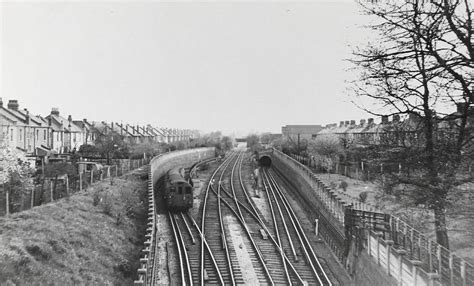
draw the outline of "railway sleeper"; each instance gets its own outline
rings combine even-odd
[[[208,281],[209,280],[209,276],[207,272],[207,269],[204,269],[203,271],[204,277],[204,281]]]

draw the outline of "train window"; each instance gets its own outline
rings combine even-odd
[[[186,194],[192,194],[192,191],[190,187],[187,187],[186,190]]]

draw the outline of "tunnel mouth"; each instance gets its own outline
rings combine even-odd
[[[271,167],[272,163],[272,161],[270,157],[268,156],[262,156],[259,160],[259,162],[260,166],[265,167]]]

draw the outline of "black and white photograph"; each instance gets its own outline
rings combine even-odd
[[[474,282],[474,2],[470,0],[136,0],[1,0],[0,5],[0,285],[130,285],[137,286],[170,285],[472,286]]]

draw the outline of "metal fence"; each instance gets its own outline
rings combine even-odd
[[[405,257],[406,263],[427,273],[430,279],[437,279],[444,285],[459,285],[461,286],[474,285],[474,266],[470,264],[436,242],[431,240],[404,221],[396,216],[390,215],[390,222],[389,233],[384,233],[382,237],[375,239],[384,245],[389,241],[391,251],[398,252],[403,251]],[[352,165],[346,165],[343,170],[335,168],[340,174],[357,178],[362,179],[362,168],[367,172],[372,169],[368,166],[364,166],[359,164]],[[310,160],[302,156],[294,155],[288,156],[277,151],[276,154],[287,156],[288,160],[292,160],[292,164],[299,164],[302,171],[309,172],[311,164]],[[351,204],[352,208],[360,210],[378,211],[375,206],[359,202],[349,202],[354,198],[349,198],[343,194],[338,194],[341,200]],[[396,164],[392,164],[379,167],[379,172],[403,172],[403,166]],[[330,190],[330,189],[318,180],[319,184]],[[311,176],[317,177],[313,172]],[[380,260],[377,253],[377,260]],[[469,167],[468,171],[472,171]],[[367,176],[364,178],[371,178]]]
[[[92,170],[70,176],[65,175],[54,178],[46,178],[38,180],[31,189],[24,190],[18,194],[13,195],[9,193],[4,185],[0,185],[0,216],[8,215],[9,213],[23,211],[37,206],[55,201],[69,196],[74,193],[88,188],[96,182],[121,176],[132,170],[141,167],[149,162],[143,159],[137,159],[135,160],[122,160],[115,162],[119,164],[105,167],[99,170]]]

